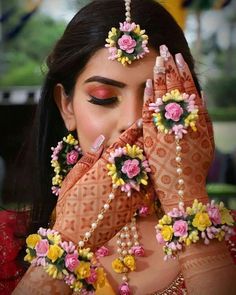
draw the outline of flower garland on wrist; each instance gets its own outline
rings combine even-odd
[[[164,259],[173,258],[177,256],[179,250],[181,250],[186,246],[188,246],[201,240],[203,240],[207,246],[213,238],[221,242],[223,239],[228,240],[233,233],[234,220],[230,211],[225,207],[223,201],[218,204],[212,200],[211,203],[204,205],[196,199],[195,199],[192,206],[185,209],[183,203],[179,202],[179,208],[175,208],[161,218],[156,226],[156,237],[159,244],[164,244],[163,250],[165,254]]]
[[[94,292],[98,286],[103,287],[105,283],[105,274],[103,268],[99,266],[93,254],[89,248],[85,249],[79,249],[78,245],[73,244],[72,242],[62,241],[60,234],[53,230],[40,228],[37,233],[29,235],[26,240],[27,246],[26,250],[27,254],[24,259],[25,260],[36,266],[43,266],[48,275],[53,278],[56,279],[64,280],[67,285],[74,291],[85,292],[89,291]]]
[[[82,151],[80,147],[79,146],[78,140],[76,140],[72,134],[69,134],[65,137],[63,137],[63,140],[59,142],[58,143],[56,147],[52,147],[51,149],[53,152],[51,156],[51,166],[54,170],[54,175],[52,179],[52,188],[51,188],[53,195],[54,193],[57,197],[59,195],[61,186],[64,179],[68,173],[73,167],[77,162],[82,155]]]

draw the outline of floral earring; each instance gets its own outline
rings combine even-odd
[[[82,151],[79,145],[79,141],[70,133],[65,137],[63,137],[63,140],[59,142],[58,143],[56,147],[52,147],[51,149],[53,152],[51,156],[51,166],[54,170],[54,175],[52,178],[52,185],[51,189],[53,194],[57,196],[59,195],[63,180],[69,172],[74,166],[82,156]]]

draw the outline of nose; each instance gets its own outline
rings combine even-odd
[[[123,100],[122,105],[120,109],[120,114],[118,122],[118,130],[120,134],[127,130],[130,126],[140,118],[141,118],[142,112],[142,104],[143,106],[142,100],[137,96],[139,95],[130,95],[132,96],[128,96]]]

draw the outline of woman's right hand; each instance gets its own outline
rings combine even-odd
[[[138,127],[135,123],[121,135],[118,140],[103,152],[103,145],[95,152],[89,152],[84,155],[68,174],[63,183],[56,207],[56,221],[53,228],[61,234],[63,239],[77,243],[82,240],[85,233],[88,232],[91,226],[97,219],[112,190],[112,181],[110,176],[108,176],[108,170],[106,167],[111,152],[118,147],[123,147],[128,143],[131,145],[135,144],[142,148],[143,143],[142,134],[142,129]],[[113,237],[124,225],[128,223],[140,204],[141,204],[143,192],[133,191],[132,196],[128,198],[125,192],[122,192],[119,188],[114,191],[115,198],[111,201],[110,206],[105,214],[103,219],[98,222],[98,225],[86,245],[92,248],[101,246]]]

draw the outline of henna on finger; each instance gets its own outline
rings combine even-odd
[[[164,58],[166,71],[166,84],[167,92],[169,92],[172,90],[178,89],[181,92],[183,92],[183,85],[182,85],[178,70],[173,57],[171,53],[169,51],[167,47],[168,46],[162,45],[160,47],[160,55]]]

